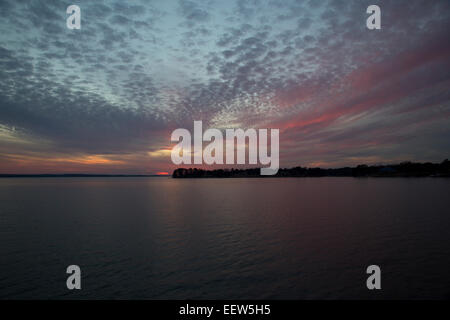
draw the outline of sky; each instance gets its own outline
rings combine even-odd
[[[363,0],[297,1],[282,0],[130,1],[36,1],[0,0],[0,173],[73,173],[152,174],[172,171],[175,167],[170,160],[170,150],[175,144],[170,141],[171,132],[177,128],[192,129],[194,120],[203,120],[203,128],[276,128],[280,130],[280,166],[334,167],[367,164],[395,163],[407,160],[440,162],[450,155],[450,0],[367,1]],[[376,3],[381,9],[381,30],[368,30],[366,7]],[[81,8],[81,29],[68,29],[66,8],[73,3]]]

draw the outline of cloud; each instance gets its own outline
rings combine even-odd
[[[0,154],[13,154],[31,159],[44,159],[38,152],[52,155],[57,159],[78,159],[101,156],[115,157],[117,168],[137,172],[148,161],[155,170],[167,171],[171,162],[153,153],[168,148],[171,129],[179,127],[191,127],[194,120],[203,120],[206,125],[220,127],[278,127],[282,129],[282,165],[309,163],[345,164],[361,159],[390,160],[408,156],[413,160],[440,160],[447,149],[449,100],[448,91],[450,55],[449,48],[450,4],[446,1],[382,1],[382,30],[370,31],[365,27],[366,9],[370,1],[250,1],[158,1],[150,4],[146,1],[136,1],[130,4],[119,1],[78,1],[82,11],[81,30],[68,30],[65,25],[66,13],[60,1],[35,1],[31,5],[14,1],[1,1],[0,6],[0,126],[16,129],[0,135]],[[13,158],[3,157],[13,171]]]

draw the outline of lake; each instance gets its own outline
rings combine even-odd
[[[450,299],[450,179],[435,178],[271,178],[193,179],[174,179],[166,177],[91,177],[87,178],[0,178],[0,299],[301,299]],[[81,266],[82,289],[69,291],[66,287],[66,268],[73,264]],[[381,290],[368,290],[366,286],[366,268],[373,263],[381,268]]]

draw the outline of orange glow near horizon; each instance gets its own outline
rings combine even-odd
[[[100,155],[92,155],[90,156],[86,156],[67,158],[55,158],[51,159],[52,161],[63,162],[72,162],[82,164],[92,165],[101,164],[122,164],[125,162],[118,160],[114,160],[108,159]]]
[[[49,173],[54,172],[63,173],[76,171],[85,172],[100,172],[102,168],[106,170],[113,168],[117,168],[126,164],[126,161],[121,159],[111,159],[104,155],[56,155],[54,156],[50,155],[46,156],[42,155],[29,155],[5,154],[3,161],[0,161],[1,173]]]
[[[169,173],[167,172],[157,172],[157,175],[169,175]]]

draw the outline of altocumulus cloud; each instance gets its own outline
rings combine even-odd
[[[192,126],[193,120],[203,120],[204,125],[218,127],[280,127],[280,165],[343,165],[361,162],[386,162],[406,159],[439,161],[445,158],[450,147],[450,106],[448,90],[450,78],[450,5],[448,1],[378,1],[382,11],[382,30],[368,31],[365,26],[366,10],[371,1],[199,1],[183,0],[179,1],[77,1],[82,11],[82,30],[68,30],[65,25],[67,1],[0,2],[0,162],[5,172],[31,171],[96,170],[139,173],[165,171],[171,168],[167,153],[171,131],[175,128]]]

